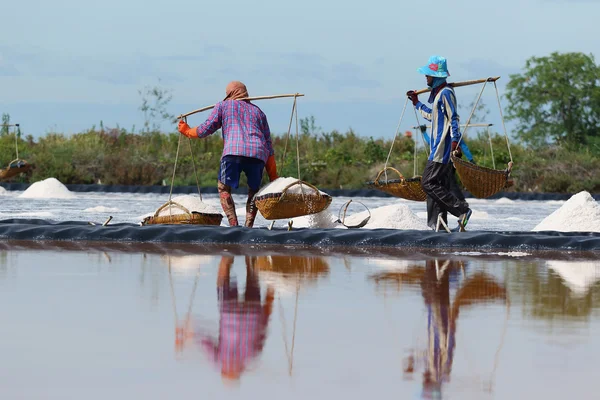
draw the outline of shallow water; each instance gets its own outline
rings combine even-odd
[[[15,218],[39,218],[60,221],[90,221],[101,224],[110,216],[114,217],[111,223],[139,223],[145,215],[152,214],[168,200],[168,194],[102,193],[74,193],[75,199],[27,199],[18,197],[22,192],[13,191],[0,197],[0,219]],[[559,201],[514,201],[506,199],[493,200],[481,199],[467,199],[475,213],[469,221],[470,230],[509,231],[529,231],[564,203]],[[400,203],[406,205],[425,222],[426,218],[425,203],[415,202],[394,198],[381,198],[371,197],[367,198],[355,197],[348,211],[348,215],[366,210],[359,202],[363,203],[372,211],[378,207]],[[341,197],[334,197],[331,205],[328,210],[337,216],[341,207],[351,198]],[[245,196],[235,195],[234,199],[238,210],[238,217],[242,223],[245,217]],[[221,210],[217,194],[207,194],[203,196],[205,202]],[[255,227],[264,227],[269,225],[270,221],[265,220],[259,213],[255,223]],[[449,215],[449,222],[453,227],[456,223],[456,218]],[[277,226],[285,226],[286,221],[280,221]],[[228,224],[224,217],[223,224]]]
[[[0,388],[4,398],[51,399],[85,398],[90,399],[158,399],[179,397],[293,399],[318,398],[427,398],[427,393],[439,393],[446,399],[593,398],[599,369],[596,362],[600,354],[600,263],[595,255],[581,253],[473,252],[395,252],[352,255],[348,252],[282,248],[133,245],[91,245],[87,249],[65,243],[20,243],[2,245],[0,252],[0,328],[1,340]],[[228,302],[223,313],[233,325],[221,325],[218,292],[220,274],[223,283],[229,270],[239,286],[239,303]],[[264,343],[257,339],[262,325],[265,330]]]

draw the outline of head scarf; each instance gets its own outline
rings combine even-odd
[[[437,89],[442,85],[446,83],[446,78],[437,77],[433,77],[432,85],[430,86],[432,89],[430,93],[430,96],[428,100],[429,103],[433,103],[435,97],[439,91],[440,90],[435,90]]]
[[[223,100],[237,100],[243,98],[249,97],[246,86],[242,82],[238,81],[232,81],[227,85],[226,90],[226,96]]]

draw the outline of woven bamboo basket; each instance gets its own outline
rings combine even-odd
[[[509,178],[513,163],[509,163],[508,168],[504,170],[498,170],[476,165],[457,157],[452,154],[451,159],[463,185],[472,195],[478,198],[487,198],[513,185]]]
[[[378,173],[374,181],[366,183],[368,186],[390,194],[394,196],[414,201],[426,201],[426,195],[421,186],[421,176],[417,176],[407,179],[397,170],[391,167],[386,167]],[[379,180],[382,174],[389,169],[399,175],[399,179],[387,180],[384,182],[380,182]]]
[[[4,168],[5,169],[0,169],[0,180],[7,180],[22,173],[25,173],[29,171],[33,168],[33,165],[28,163],[26,160],[21,160],[17,159],[9,163],[8,167]],[[18,167],[13,167],[11,166],[18,161],[24,161],[25,165]]]
[[[183,224],[206,225],[220,225],[223,217],[220,213],[215,214],[211,213],[202,213],[194,211],[190,212],[187,208],[173,201],[169,201],[157,209],[154,216],[147,217],[142,221],[142,225],[169,224]],[[159,214],[162,210],[171,205],[184,211],[184,214],[159,216]]]
[[[318,213],[328,208],[332,200],[331,196],[325,194],[321,194],[316,187],[303,181],[299,180],[288,185],[279,193],[273,193],[255,197],[255,202],[258,209],[263,217],[268,220],[286,219],[309,215]],[[295,185],[304,185],[315,191],[315,193],[306,193],[302,194],[288,193],[288,190]]]

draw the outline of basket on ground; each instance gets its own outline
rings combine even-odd
[[[0,169],[0,180],[6,180],[16,176],[22,173],[26,173],[33,169],[33,165],[28,163],[26,160],[17,159],[10,162],[8,166],[4,169]]]
[[[183,224],[206,225],[220,225],[223,217],[220,213],[205,213],[194,211],[190,211],[185,207],[173,201],[169,201],[157,209],[154,216],[147,217],[142,221],[142,225],[167,224]],[[180,209],[185,212],[182,214],[167,215],[159,216],[160,212],[168,206],[173,206]]]
[[[298,180],[286,186],[281,192],[264,194],[255,197],[255,202],[258,209],[263,217],[268,220],[286,219],[309,215],[318,213],[328,208],[332,200],[331,196],[320,192],[316,187],[303,181]],[[306,186],[314,191],[314,193],[309,192],[305,193],[290,193],[289,189],[295,185]]]
[[[414,201],[426,201],[426,195],[421,186],[421,176],[417,176],[407,179],[397,170],[391,167],[386,167],[378,173],[374,181],[370,182],[367,182],[367,186],[390,194],[394,196]],[[399,179],[387,180],[381,183],[380,179],[381,175],[389,169],[399,175]]]
[[[504,170],[497,170],[477,165],[461,159],[452,154],[451,159],[462,183],[469,192],[477,198],[487,198],[513,185],[509,178],[513,163],[508,163],[508,168]]]

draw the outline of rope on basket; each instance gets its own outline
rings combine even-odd
[[[384,167],[384,171],[386,183],[386,185],[388,181],[387,174],[387,167],[393,148],[400,129],[401,124],[405,113],[408,102],[408,98],[407,96],[400,119],[397,126],[393,141],[392,142]]]
[[[300,188],[304,201],[304,190],[303,185],[301,179],[300,158],[299,149],[299,133],[298,124],[297,101],[297,97],[299,96],[299,92],[294,95],[294,100],[290,117],[290,121],[288,127],[284,149],[281,159],[281,165],[283,165],[287,154],[288,145],[291,134],[292,123],[293,123],[295,118],[296,142],[296,152],[298,181],[300,182]]]
[[[287,332],[285,320],[285,316],[280,296],[278,296],[278,301],[280,314],[280,318],[282,326],[282,335],[284,343],[286,355],[288,362],[288,372],[289,376],[292,376],[293,364],[294,349],[295,343],[296,327],[298,306],[298,298],[300,286],[299,280],[296,283],[296,294],[294,311],[294,315],[292,337],[291,350],[288,346],[287,336]]]
[[[493,81],[495,89],[498,105],[502,123],[505,136],[510,159],[508,169],[509,173],[512,168],[513,162],[512,154],[510,148],[509,140],[505,123],[502,111],[501,103],[499,93],[497,86],[496,81]],[[458,146],[460,143],[467,130],[470,125],[471,119],[478,105],[484,90],[488,81],[487,79],[483,84],[482,88],[472,109],[466,124],[465,129],[463,133],[459,139]]]
[[[181,332],[182,346],[184,338],[188,330],[194,299],[200,275],[200,268],[198,268],[195,278],[193,287],[192,292],[188,306],[184,328],[180,331],[177,326],[179,321],[177,310],[176,299],[172,275],[171,261],[171,257],[169,256],[168,266],[168,270],[170,287],[172,303],[175,321],[176,335],[176,340],[178,332]]]
[[[503,116],[500,98],[497,86],[495,81],[494,80],[494,85],[496,93],[499,109],[500,114],[503,126],[503,128],[507,144],[510,160],[510,165],[511,167],[513,163],[513,160],[509,142],[509,140],[505,123]]]
[[[172,195],[174,184],[174,180],[176,172],[179,155],[181,142],[183,135],[180,134],[179,136],[175,159],[173,172],[171,181],[168,204],[176,204],[172,200]],[[191,158],[192,160],[193,168],[197,185],[197,188],[201,203],[203,201],[199,184],[199,181],[196,167],[193,153],[193,149],[191,141],[191,138],[188,138]],[[169,207],[169,216],[172,217],[172,207]],[[187,117],[183,117],[183,121],[187,123]]]

